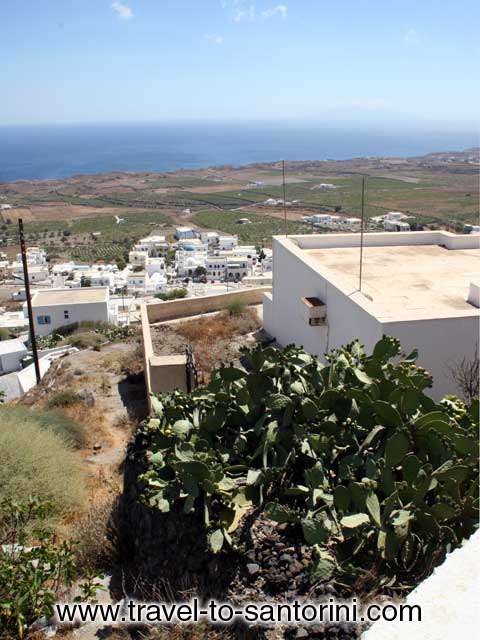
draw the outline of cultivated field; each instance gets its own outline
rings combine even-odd
[[[125,253],[135,240],[154,231],[171,237],[175,224],[191,224],[204,228],[238,234],[243,242],[269,245],[271,235],[285,232],[283,207],[265,205],[266,199],[283,199],[282,168],[278,162],[237,168],[225,167],[168,173],[117,173],[75,177],[53,181],[25,181],[0,185],[0,204],[9,204],[12,208],[1,211],[0,228],[0,246],[10,247],[17,242],[17,222],[20,217],[26,222],[27,241],[46,244],[55,256],[69,256],[86,260],[115,258]],[[437,154],[408,159],[369,158],[345,161],[287,162],[288,233],[309,232],[310,228],[299,221],[302,216],[324,211],[350,216],[360,216],[362,175],[367,177],[367,215],[371,217],[396,209],[412,215],[416,228],[431,226],[461,231],[465,223],[476,224],[479,218],[478,149],[464,152]],[[237,220],[247,216],[253,224],[240,226]],[[126,219],[125,224],[116,225],[115,215]],[[321,183],[333,184],[335,189],[321,188]]]

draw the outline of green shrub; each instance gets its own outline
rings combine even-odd
[[[234,300],[228,304],[227,307],[228,312],[230,316],[236,317],[241,315],[245,310],[246,306],[246,304],[240,300]]]
[[[81,349],[101,347],[99,346],[106,341],[101,335],[93,331],[88,332],[83,332],[75,333],[69,336],[63,340],[63,344],[68,344],[72,346]]]
[[[7,412],[2,418],[0,433],[0,500],[26,500],[30,496],[37,496],[40,500],[52,503],[52,520],[55,521],[67,514],[75,511],[82,503],[84,496],[84,483],[80,460],[77,453],[73,452],[59,436],[39,425],[35,415],[21,417]]]
[[[143,477],[146,504],[165,513],[180,504],[186,513],[196,510],[204,511],[212,549],[218,553],[225,544],[235,544],[232,535],[246,509],[264,509],[270,518],[288,524],[314,548],[313,581],[323,581],[336,574],[344,585],[360,579],[371,588],[387,585],[404,588],[426,573],[453,547],[472,534],[478,523],[478,400],[469,408],[452,396],[437,404],[424,392],[433,384],[430,374],[415,365],[416,352],[402,359],[399,341],[385,336],[367,357],[358,341],[329,354],[326,366],[300,348],[241,350],[249,365],[249,372],[229,365],[213,373],[211,384],[188,395],[176,391],[152,402],[156,415],[138,433],[139,442],[146,437],[148,468]]]
[[[0,341],[2,341],[10,339],[10,331],[6,328],[0,327]]]
[[[61,410],[56,409],[51,411],[41,411],[37,409],[33,410],[20,406],[5,405],[0,407],[0,422],[2,422],[6,417],[20,421],[34,419],[37,425],[41,428],[57,435],[68,445],[77,448],[83,448],[85,445],[85,434],[84,427],[64,414]]]
[[[6,640],[20,640],[28,635],[28,627],[37,620],[44,617],[48,620],[53,614],[53,606],[64,590],[72,587],[77,577],[75,549],[71,543],[58,543],[52,530],[44,526],[51,507],[35,499],[19,502],[8,500],[0,501],[0,541],[5,544],[4,551],[0,551],[0,634]],[[78,585],[84,599],[93,599],[96,591],[94,576],[89,576]],[[32,538],[31,530],[34,523],[38,526]]]
[[[60,408],[74,405],[82,401],[81,395],[74,391],[70,390],[64,390],[53,393],[50,397],[47,402],[47,406],[49,409],[56,408]]]
[[[167,293],[163,293],[155,294],[154,297],[163,301],[169,301],[177,299],[185,299],[188,295],[188,290],[184,288],[175,288]]]

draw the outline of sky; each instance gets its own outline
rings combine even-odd
[[[0,0],[0,92],[0,124],[18,124],[147,121],[241,121],[348,122],[379,126],[397,124],[434,128],[439,126],[460,130],[477,130],[480,102],[479,61],[480,2],[476,0],[364,0],[159,0]]]

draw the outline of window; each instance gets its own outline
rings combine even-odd
[[[51,317],[47,315],[43,315],[41,316],[37,316],[37,321],[39,325],[47,325],[51,324]]]
[[[69,310],[64,310],[64,320],[69,320],[70,318]]]

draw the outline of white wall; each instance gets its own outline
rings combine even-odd
[[[319,274],[313,267],[298,259],[297,255],[274,240],[273,269],[273,308],[267,303],[264,309],[264,326],[267,332],[277,339],[283,345],[294,342],[313,354],[321,356],[332,348],[340,346],[350,341],[355,337],[360,337],[368,349],[372,348],[382,334],[380,323]],[[303,311],[302,297],[319,297],[327,306],[327,319],[325,326],[310,326],[306,320]]]
[[[60,327],[75,323],[84,321],[101,322],[108,322],[109,318],[108,304],[105,300],[101,302],[95,302],[72,304],[44,306],[35,305],[33,310],[35,329],[36,334],[40,336],[48,335]],[[51,319],[51,324],[39,324],[37,318],[42,315],[49,315]],[[64,319],[64,311],[69,310],[69,319]]]
[[[21,361],[27,354],[27,350],[25,349],[20,351],[2,354],[0,356],[0,374],[10,373],[11,372],[16,371],[21,368]]]
[[[385,334],[398,337],[405,352],[409,353],[416,347],[419,352],[418,365],[423,367],[433,376],[434,386],[429,394],[438,401],[447,394],[459,394],[460,390],[456,388],[451,372],[451,368],[457,366],[464,357],[471,359],[478,348],[479,338],[479,317],[459,317],[390,323],[383,324]]]
[[[369,352],[384,333],[399,338],[406,353],[417,347],[419,351],[419,365],[425,368],[434,376],[434,388],[429,392],[436,400],[449,393],[458,393],[450,369],[464,357],[471,358],[479,340],[479,316],[382,323],[358,304],[360,294],[354,289],[349,293],[339,289],[319,273],[314,263],[309,263],[310,258],[291,241],[286,248],[283,244],[285,239],[273,239],[273,293],[264,295],[264,326],[267,332],[281,344],[295,343],[310,352],[321,357],[331,349],[344,345],[358,337]],[[397,244],[408,244],[402,235],[413,239],[415,244],[428,244],[440,240],[457,248],[468,246],[467,236],[441,235],[437,232],[423,233],[411,232],[407,234],[366,234],[370,245]],[[293,239],[307,248],[318,248],[330,246],[355,246],[354,242],[358,243],[358,235],[343,234],[332,239],[332,233],[319,236],[300,236]],[[318,297],[326,306],[326,325],[310,326],[305,318],[302,297]]]

